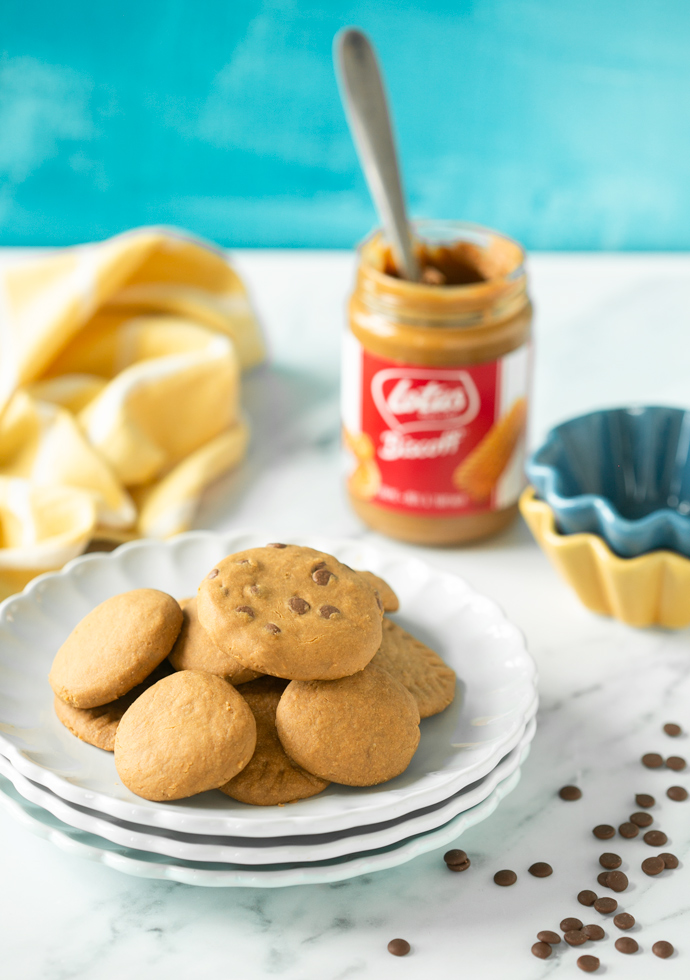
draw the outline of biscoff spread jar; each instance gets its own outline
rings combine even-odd
[[[424,274],[422,283],[399,278],[389,247],[378,232],[363,242],[343,348],[342,409],[345,445],[354,458],[347,486],[352,507],[366,524],[391,537],[426,545],[452,545],[490,535],[507,526],[517,514],[517,502],[522,486],[530,358],[529,347],[532,316],[522,246],[491,229],[459,222],[415,222],[414,230],[417,256]]]

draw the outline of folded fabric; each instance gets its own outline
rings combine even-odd
[[[0,295],[4,304],[0,321],[0,594],[10,594],[40,571],[55,568],[84,550],[94,538],[119,541],[142,535],[169,536],[190,527],[201,492],[210,482],[242,461],[249,433],[240,409],[240,371],[258,365],[266,354],[262,337],[242,283],[219,250],[181,233],[142,228],[100,243],[70,248],[36,259],[13,262],[0,268]]]

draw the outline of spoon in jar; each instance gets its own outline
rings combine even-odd
[[[348,28],[337,33],[334,42],[334,58],[340,82],[341,95],[352,135],[370,192],[380,218],[384,235],[391,246],[395,263],[401,276],[412,281],[420,281],[420,269],[413,249],[411,232],[407,217],[398,162],[383,82],[374,50],[367,36],[360,29]]]

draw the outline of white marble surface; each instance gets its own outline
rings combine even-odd
[[[542,703],[536,739],[520,785],[491,818],[462,837],[473,866],[461,875],[447,872],[440,853],[430,854],[396,870],[335,885],[270,891],[206,889],[125,877],[104,867],[78,861],[28,834],[0,810],[2,974],[15,980],[119,980],[123,975],[150,980],[202,978],[317,980],[443,977],[473,980],[533,980],[552,974],[577,977],[576,956],[589,951],[602,959],[601,976],[651,979],[690,977],[690,893],[686,863],[690,840],[690,803],[672,803],[663,794],[672,783],[690,786],[690,775],[644,769],[638,760],[645,750],[690,756],[690,738],[670,739],[661,732],[661,724],[674,719],[690,730],[690,645],[688,632],[636,631],[587,612],[555,575],[520,522],[500,538],[465,550],[415,550],[439,567],[457,572],[498,601],[525,633],[540,670]],[[273,346],[274,364],[246,381],[246,404],[254,425],[254,443],[247,466],[209,492],[198,526],[266,528],[283,537],[298,531],[366,535],[346,506],[341,489],[338,438],[338,349],[344,302],[353,269],[349,254],[246,252],[235,257],[251,288]],[[537,315],[533,442],[556,420],[597,406],[633,402],[687,404],[690,400],[690,256],[538,256],[530,261]],[[612,945],[619,934],[608,918],[577,904],[575,896],[582,887],[597,890],[598,855],[608,849],[620,853],[631,883],[618,904],[635,915],[641,953],[624,957]],[[633,810],[636,791],[656,795],[655,825],[665,830],[682,867],[653,879],[640,872],[641,859],[657,852],[638,840],[596,841],[590,830],[598,822],[621,823]],[[566,914],[605,925],[607,939],[577,950],[563,947],[549,961],[536,960],[529,951],[538,929],[554,929]],[[555,796],[559,786],[574,780],[584,788],[583,800],[566,805]],[[413,952],[403,960],[388,955],[385,945],[396,935],[410,940]],[[512,867],[520,877],[514,888],[500,889],[491,882],[494,871]],[[674,943],[678,953],[666,962],[651,955],[651,944],[660,938]],[[553,864],[554,876],[542,880],[529,877],[527,866],[540,859]]]

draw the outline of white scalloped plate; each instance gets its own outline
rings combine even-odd
[[[519,632],[492,601],[476,593],[461,578],[435,570],[417,558],[402,559],[356,541],[303,538],[296,541],[332,553],[352,567],[370,569],[388,580],[400,597],[402,614],[396,618],[439,652],[456,671],[460,680],[455,702],[441,714],[422,722],[421,744],[406,772],[390,782],[365,790],[333,785],[319,796],[284,807],[260,808],[243,805],[215,791],[173,803],[155,803],[135,797],[118,779],[112,755],[78,741],[56,720],[47,676],[55,652],[78,621],[98,603],[119,592],[140,587],[156,587],[180,597],[193,593],[202,578],[224,555],[266,542],[264,534],[191,532],[166,542],[147,540],[125,544],[112,553],[87,555],[70,562],[62,571],[42,576],[0,606],[0,750],[19,772],[68,801],[129,822],[189,833],[257,838],[326,833],[391,820],[446,799],[486,774],[517,744],[536,703],[536,669]]]
[[[0,775],[0,804],[30,831],[51,842],[67,853],[103,864],[123,873],[144,878],[163,879],[205,887],[255,887],[272,888],[296,885],[331,883],[399,866],[423,854],[456,841],[464,831],[490,816],[503,798],[509,794],[519,782],[521,771],[519,767],[501,783],[483,802],[461,814],[442,827],[377,850],[355,854],[333,860],[300,865],[290,864],[256,867],[229,864],[179,861],[153,853],[139,851],[117,845],[91,834],[69,827],[47,811],[23,798],[14,788],[10,781]]]
[[[184,834],[127,823],[69,803],[19,773],[6,758],[0,754],[0,774],[11,780],[16,790],[28,800],[42,807],[71,827],[99,836],[111,842],[137,850],[153,852],[180,860],[231,863],[243,865],[273,865],[286,862],[308,863],[337,858],[390,845],[444,825],[461,813],[479,804],[522,763],[536,731],[536,721],[533,717],[528,724],[519,743],[488,775],[467,787],[442,805],[420,811],[398,820],[361,828],[335,838],[329,834],[263,840]]]

